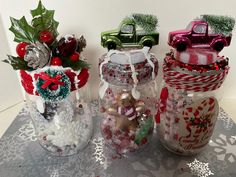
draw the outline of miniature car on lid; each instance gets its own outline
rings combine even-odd
[[[200,19],[195,20],[189,23],[185,30],[181,30],[170,32],[169,35],[168,44],[173,47],[177,49],[178,52],[184,51],[188,48],[208,48],[213,49],[218,52],[220,52],[224,47],[229,46],[231,41],[232,35],[232,31],[234,27],[235,23],[235,21],[233,18],[225,16],[206,15],[202,15]]]
[[[121,23],[118,29],[115,30],[105,31],[101,33],[101,45],[109,50],[111,49],[122,48],[127,48],[147,46],[151,48],[153,46],[158,44],[159,42],[159,34],[160,33],[156,32],[156,28],[158,21],[156,17],[157,16],[142,14],[133,14],[129,17],[126,17]]]

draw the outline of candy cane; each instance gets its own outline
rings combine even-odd
[[[174,115],[174,97],[172,93],[170,94],[169,95],[167,99],[166,106],[166,115],[165,120],[164,124],[165,123],[164,127],[165,139],[168,140],[170,139],[171,136],[172,138],[173,132],[171,125],[172,123],[173,125]]]
[[[210,137],[213,132],[213,127],[214,129],[213,125],[212,120],[208,120],[211,122],[208,122],[208,126],[205,132],[203,131],[198,131],[195,137],[197,138],[195,139],[199,138],[199,137],[203,132],[204,134],[202,138],[207,139]],[[213,98],[209,98],[208,102],[206,103],[204,103],[204,100],[202,103],[203,105],[206,104],[204,105],[208,104],[210,106],[207,111],[210,114],[212,114],[214,110],[215,106],[215,104],[216,104],[214,99]],[[199,147],[198,143],[196,143],[195,142],[194,147]]]
[[[189,133],[187,136],[183,137],[181,137],[179,141],[185,143],[183,144],[188,143],[187,145],[183,145],[184,148],[187,149],[196,149],[202,147],[206,144],[208,143],[208,141],[204,143],[205,140],[209,139],[209,138],[213,132],[214,125],[212,122],[212,118],[208,120],[206,120],[207,126],[206,128],[200,127],[195,129],[194,135],[191,136],[192,132],[192,130],[191,126],[199,126],[195,124],[192,124],[189,120],[190,116],[189,114],[191,111],[193,115],[198,118],[203,115],[210,115],[214,114],[215,107],[217,103],[216,103],[214,98],[211,97],[206,100],[203,100],[197,108],[196,106],[196,109],[189,107],[185,113],[184,111],[184,119],[185,119],[187,124],[186,129],[187,129]],[[207,111],[202,113],[202,112],[205,107],[206,110]],[[189,138],[193,138],[194,139],[189,139]],[[198,138],[202,137],[201,138],[201,139]],[[216,114],[215,117],[217,116]]]
[[[178,123],[180,118],[178,117],[176,117],[177,113],[182,113],[182,111],[184,107],[184,103],[185,99],[184,95],[187,95],[187,92],[185,91],[177,91],[176,93],[175,91],[174,98],[175,103],[174,110],[177,112],[174,115],[176,116],[173,118],[174,119],[170,122],[173,124],[171,124],[173,131],[173,135],[170,135],[176,140],[178,140],[179,136],[178,131],[179,131],[179,127]]]

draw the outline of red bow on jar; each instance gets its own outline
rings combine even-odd
[[[49,85],[53,84],[59,86],[57,85],[61,85],[64,86],[65,84],[66,83],[59,81],[63,78],[62,77],[61,75],[57,75],[54,77],[52,77],[44,72],[41,73],[36,75],[38,76],[35,76],[42,79],[46,82],[40,87],[43,89],[47,88]]]

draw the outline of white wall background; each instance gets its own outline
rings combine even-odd
[[[202,14],[209,14],[228,15],[236,18],[236,0],[230,0],[225,1],[221,0],[199,0],[195,1],[187,0],[179,0],[177,1],[169,0],[103,0],[41,0],[47,9],[56,9],[55,19],[60,22],[59,31],[61,35],[68,34],[73,34],[78,35],[83,34],[87,40],[88,44],[84,54],[92,65],[90,81],[89,80],[92,96],[95,99],[98,91],[98,85],[99,81],[98,76],[98,57],[107,51],[100,46],[100,32],[110,29],[116,28],[121,20],[127,15],[133,12],[156,14],[159,19],[160,45],[156,46],[152,50],[161,61],[164,57],[166,52],[168,52],[170,48],[167,44],[168,31],[184,28],[188,23],[188,22]],[[29,10],[36,8],[38,1],[36,0],[0,0],[0,14],[3,22],[3,26],[0,25],[0,29],[4,31],[8,41],[1,40],[0,48],[8,42],[11,53],[15,55],[15,49],[16,43],[13,42],[13,35],[8,29],[10,26],[9,16],[19,18],[24,15],[30,20],[30,15]],[[235,90],[236,88],[236,36],[236,29],[233,34],[234,35],[231,46],[229,48],[225,48],[221,55],[228,56],[230,59],[231,70],[224,86],[224,98],[236,98]],[[15,77],[14,72],[6,71],[12,69],[9,67],[4,65],[4,71],[1,63],[0,76],[5,74],[5,78]],[[15,87],[11,87],[11,83],[4,83],[4,87],[8,88],[8,98],[13,97],[12,92],[20,92],[19,90],[15,90]],[[1,58],[9,51],[6,49],[1,51]],[[8,99],[6,97],[2,97],[5,93],[0,90],[0,98]],[[0,100],[0,105],[3,102]]]
[[[18,81],[17,76],[15,71],[11,69],[11,66],[7,66],[7,65],[1,62],[0,63],[0,112],[13,105],[22,101],[22,96],[20,90],[20,86]],[[0,60],[5,59],[6,59],[6,53],[9,53],[10,51],[8,43],[5,32],[2,27],[2,19],[0,15]]]

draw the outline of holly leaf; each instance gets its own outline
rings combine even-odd
[[[54,20],[54,10],[47,10],[43,5],[41,1],[39,1],[39,3],[36,9],[32,10],[31,9],[31,14],[33,18],[32,21],[32,26],[36,29],[37,33],[37,35],[40,31],[47,30],[53,33],[55,39],[58,35],[57,28],[59,24],[58,22]]]
[[[30,71],[33,69],[31,68],[28,66],[27,67],[27,62],[23,59],[18,57],[10,56],[12,55],[7,55],[8,57],[9,58],[2,61],[9,64],[13,67],[14,70],[26,70]]]
[[[22,18],[18,20],[12,17],[10,17],[11,23],[11,27],[8,29],[13,32],[15,36],[14,41],[17,42],[23,42],[34,43],[35,41],[35,31],[33,27],[28,24],[24,16]]]
[[[80,70],[84,68],[90,69],[89,68],[89,64],[85,61],[81,60],[77,61],[72,61],[68,58],[64,57],[63,59],[62,57],[63,63],[63,67],[69,67],[76,71]]]

